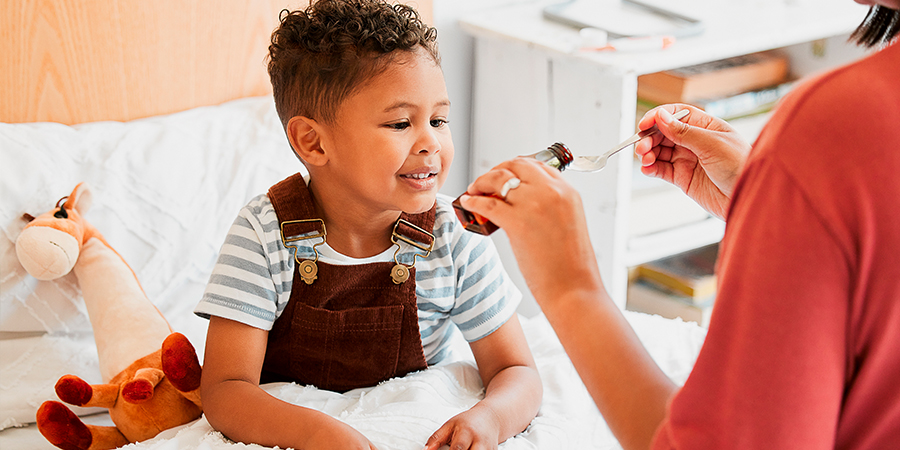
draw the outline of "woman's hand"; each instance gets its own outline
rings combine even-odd
[[[625,448],[649,448],[653,436],[666,414],[666,403],[677,388],[655,363],[622,313],[605,291],[589,237],[582,204],[577,191],[564,181],[559,171],[532,159],[518,158],[501,164],[474,181],[460,200],[464,208],[483,216],[505,230],[524,278],[610,428]],[[504,200],[499,196],[502,186],[513,176],[520,180],[519,187],[509,190]]]
[[[672,104],[658,107],[646,113],[639,123],[639,128],[648,129],[655,123],[661,132],[637,142],[635,152],[642,162],[642,172],[646,175],[662,179],[677,186],[712,214],[724,219],[727,213],[736,182],[742,170],[751,147],[727,122],[712,116],[693,106],[681,104]],[[672,112],[686,108],[692,111],[683,122],[673,119]]]
[[[525,280],[535,297],[540,300],[557,298],[562,291],[574,289],[602,290],[596,260],[590,240],[580,196],[576,190],[564,180],[557,170],[533,159],[518,158],[502,163],[473,182],[461,200],[464,207],[487,218],[505,230]],[[518,187],[509,191],[505,199],[493,196],[499,193],[503,184],[515,176],[522,181]]]

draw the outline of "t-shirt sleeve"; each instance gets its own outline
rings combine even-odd
[[[720,256],[719,289],[707,337],[692,373],[681,390],[671,399],[667,417],[656,432],[653,449],[749,449],[772,448],[809,449],[833,448],[842,400],[846,363],[850,255],[830,220],[777,160],[760,160],[748,166],[734,199]]]
[[[456,271],[456,289],[454,306],[450,314],[451,319],[457,326],[466,340],[471,343],[489,335],[504,324],[514,315],[521,300],[521,294],[504,269],[495,246],[489,238],[466,231],[457,223],[459,230],[453,242],[453,258]]]
[[[273,223],[269,215],[275,215],[267,198],[260,196],[242,209],[232,225],[224,242],[203,296],[194,311],[198,316],[206,318],[213,316],[222,317],[265,330],[270,330],[283,304],[285,293],[290,293],[290,279],[284,277],[290,275],[289,258],[271,258],[272,249],[278,252],[277,246],[278,224],[276,218]]]

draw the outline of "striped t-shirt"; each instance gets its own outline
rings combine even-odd
[[[419,325],[426,362],[430,365],[438,363],[449,354],[451,338],[458,328],[467,341],[472,342],[491,334],[515,314],[521,295],[504,270],[492,241],[488,238],[466,231],[456,218],[449,197],[438,195],[434,229],[435,243],[430,256],[416,258],[415,275]],[[290,297],[294,268],[293,250],[284,247],[275,211],[267,195],[259,195],[241,210],[226,238],[204,294],[194,312],[202,317],[218,316],[270,331],[274,322],[284,309]],[[360,264],[394,260],[395,245],[381,254],[361,259],[347,257],[331,249],[326,242],[316,247],[321,262],[332,264]],[[322,240],[318,238],[296,242],[301,260],[314,258],[312,246]],[[419,250],[401,241],[400,262],[409,265]]]

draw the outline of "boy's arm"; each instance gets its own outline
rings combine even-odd
[[[470,344],[486,389],[485,398],[470,409],[452,418],[430,437],[426,446],[427,450],[436,449],[447,443],[452,449],[493,448],[526,429],[536,415],[542,400],[542,384],[534,361],[517,316],[513,315],[506,323],[489,335]]]
[[[211,425],[232,440],[272,447],[291,447],[299,450],[326,449],[375,449],[366,438],[351,427],[321,412],[287,403],[272,396],[259,387],[260,373],[266,351],[268,332],[236,321],[214,316],[210,318],[201,382],[201,393],[205,414]]]

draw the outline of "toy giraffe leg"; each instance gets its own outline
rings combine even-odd
[[[84,423],[64,405],[58,402],[48,401],[42,404],[36,415],[44,420],[38,421],[39,431],[54,445],[62,449],[81,450],[108,450],[126,445],[130,442],[114,427],[90,425]]]
[[[64,405],[54,401],[45,402],[38,411],[36,419],[40,431],[48,441],[65,450],[104,450],[151,438],[161,431],[195,420],[203,413],[198,391],[201,369],[194,347],[182,334],[174,333],[161,313],[146,296],[134,273],[124,260],[82,216],[90,205],[90,191],[85,184],[80,184],[52,210],[32,219],[15,241],[18,259],[30,274],[41,280],[55,279],[73,270],[78,280],[93,329],[103,384],[91,385],[74,376],[63,376],[55,388],[59,398],[74,405],[106,407],[116,427],[103,427],[85,424]]]
[[[102,380],[107,382],[135,361],[135,355],[146,355],[159,350],[161,344],[171,332],[169,324],[155,306],[147,298],[131,269],[118,254],[99,238],[93,237],[84,244],[74,269],[81,287],[94,333],[99,358]]]

